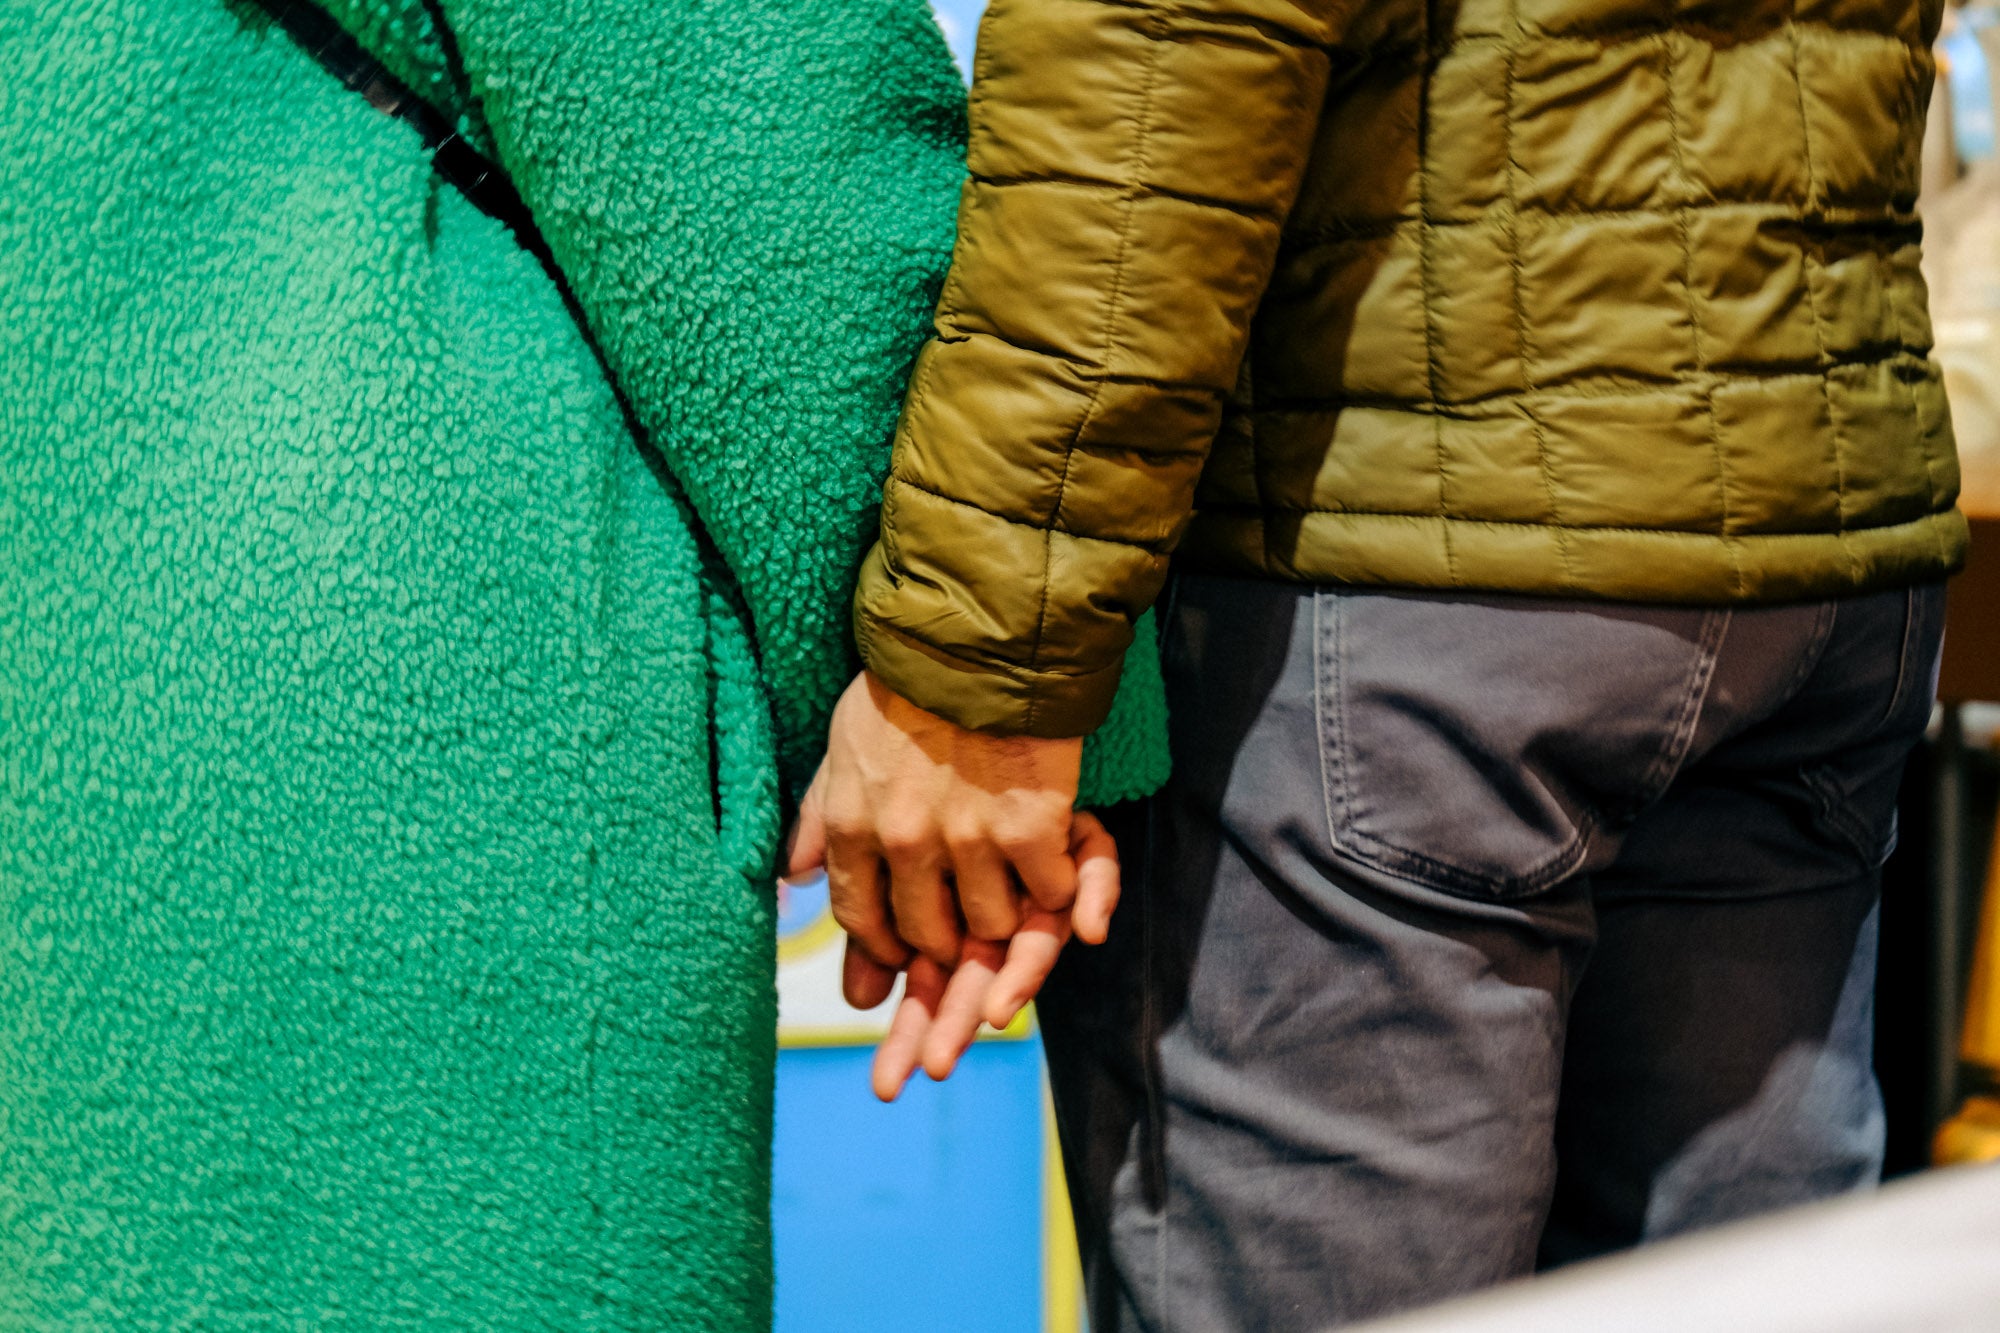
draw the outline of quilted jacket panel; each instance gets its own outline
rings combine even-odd
[[[1516,591],[1610,599],[1723,603],[1834,595],[1944,574],[1964,555],[1955,454],[1919,273],[1918,166],[1940,0],[996,0],[982,29],[967,183],[952,273],[905,409],[881,532],[856,602],[856,632],[869,665],[910,698],[973,727],[1051,736],[1087,732],[1106,710],[1133,619],[1154,599],[1173,553],[1187,567],[1296,580]]]

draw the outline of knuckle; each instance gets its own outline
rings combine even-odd
[[[954,853],[976,854],[992,845],[993,839],[982,821],[962,817],[954,817],[943,822],[940,827],[940,835],[944,845]]]
[[[823,819],[829,843],[848,845],[858,844],[866,837],[868,830],[867,822],[852,811],[830,811],[823,812]]]
[[[1028,858],[1040,856],[1053,846],[1053,839],[1048,827],[1017,820],[994,829],[993,842],[1011,858]]]
[[[884,824],[877,830],[877,839],[885,852],[900,857],[910,857],[926,850],[931,843],[930,829],[923,822],[906,819],[898,819]]]

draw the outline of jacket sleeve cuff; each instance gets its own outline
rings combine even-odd
[[[1111,708],[1122,668],[1122,657],[1103,669],[1084,675],[1038,672],[1003,664],[971,662],[925,644],[868,615],[857,606],[853,619],[854,636],[863,664],[901,697],[960,726],[987,733],[1051,739],[1075,738],[1087,735],[1101,725]]]

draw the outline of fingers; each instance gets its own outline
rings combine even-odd
[[[918,1065],[931,1020],[941,1000],[947,980],[946,973],[928,958],[919,957],[910,966],[908,980],[888,1033],[878,1048],[872,1067],[871,1083],[875,1095],[884,1102],[894,1101]]]
[[[826,778],[826,767],[823,762],[800,804],[798,815],[788,835],[784,859],[785,876],[796,876],[824,866],[827,852],[827,839],[824,815],[824,786]]]
[[[1021,930],[1007,945],[1004,962],[987,990],[983,1013],[984,1020],[997,1029],[1006,1027],[1026,1003],[1037,995],[1055,966],[1070,935],[1070,922],[1067,913],[1032,913]]]
[[[1031,847],[1015,846],[1008,849],[1009,858],[1023,886],[1036,906],[1046,911],[1068,911],[1077,893],[1077,868],[1066,846],[1060,841]]]
[[[850,937],[846,942],[842,972],[842,988],[845,999],[854,1008],[865,1010],[877,1007],[893,992],[898,972],[874,960]]]
[[[1103,942],[1120,895],[1120,873],[1116,843],[1095,815],[1078,812],[1070,825],[1068,855],[1072,867],[1070,905],[1062,910],[1029,910],[1005,943],[973,937],[964,941],[955,966],[942,966],[933,956],[920,957],[911,967],[910,984],[875,1060],[873,1081],[877,1096],[892,1101],[919,1064],[934,1081],[948,1077],[976,1038],[981,1022],[1004,1029],[1044,987],[1073,931],[1089,943]],[[850,949],[843,981],[852,1003],[879,1003],[894,977],[857,949]],[[971,872],[972,895],[960,879],[960,902],[992,892],[993,868]],[[895,914],[900,929],[904,910],[899,899]],[[954,848],[954,857],[966,854],[962,846]],[[962,864],[977,865],[970,855]],[[1020,910],[1010,897],[1009,909]]]
[[[1121,894],[1121,875],[1116,842],[1095,815],[1081,812],[1074,817],[1071,829],[1071,855],[1077,867],[1078,889],[1071,921],[1077,937],[1090,944],[1101,944],[1107,938],[1111,919]]]
[[[826,861],[831,909],[838,924],[862,947],[877,964],[899,970],[909,959],[910,951],[897,935],[882,884],[883,867],[871,844],[835,830],[830,836]]]
[[[922,1065],[932,1080],[946,1079],[977,1036],[987,995],[1006,948],[995,942],[970,940],[957,968],[952,973],[922,1045]]]
[[[1033,912],[1009,944],[1004,962],[988,991],[984,1012],[985,1022],[996,1028],[1005,1028],[1025,1005],[1037,995],[1054,968],[1072,931],[1087,943],[1101,944],[1108,935],[1110,920],[1120,896],[1120,872],[1115,841],[1095,815],[1079,811],[1071,824],[1070,855],[1076,868],[1076,896],[1073,912]]]
[[[894,1101],[919,1065],[934,1081],[947,1078],[975,1039],[982,1022],[1004,1029],[1046,983],[1072,933],[1092,944],[1104,941],[1121,891],[1116,843],[1095,815],[1078,812],[1071,822],[1068,855],[1072,869],[1069,905],[1060,910],[1029,910],[1009,940],[953,937],[953,963],[943,963],[928,948],[909,965],[909,982],[873,1064],[871,1081],[877,1097]],[[911,857],[892,872],[895,924],[908,937],[905,914],[920,922],[926,913],[951,913],[951,892],[936,861]],[[859,940],[851,939],[843,965],[843,989],[850,1003],[865,1009],[879,1004],[893,990],[895,969],[880,962]],[[969,873],[973,899],[991,894],[999,871],[990,863]],[[1008,910],[1020,910],[1009,893]],[[979,866],[969,854],[961,864]],[[968,897],[962,877],[959,899]],[[953,855],[966,855],[963,845]]]
[[[1007,864],[990,842],[977,838],[954,841],[950,849],[958,906],[968,934],[976,939],[1005,941],[1018,929],[1021,921],[1019,897]]]
[[[995,978],[1004,961],[1012,958],[1013,947],[987,941],[970,940],[957,967],[949,972],[921,955],[911,964],[904,994],[874,1060],[870,1078],[874,1092],[883,1101],[894,1101],[919,1065],[935,1081],[948,1077],[976,1038]],[[1045,917],[1056,929],[1064,929],[1060,916]],[[854,965],[851,952],[849,967],[874,968],[868,959]]]
[[[947,970],[958,962],[963,935],[951,887],[945,879],[942,855],[920,851],[893,850],[889,852],[890,894],[896,934],[906,943]]]

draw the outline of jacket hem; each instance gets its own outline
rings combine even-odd
[[[1870,592],[1944,577],[1962,568],[1969,539],[1967,520],[1955,509],[1887,526],[1826,533],[1722,535],[1718,533],[1485,522],[1436,516],[1320,511],[1275,513],[1214,511],[1198,514],[1174,560],[1178,570],[1300,582],[1465,590],[1650,603],[1731,605],[1795,601]]]

